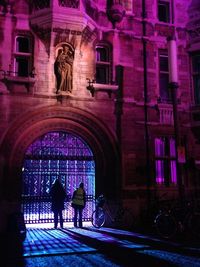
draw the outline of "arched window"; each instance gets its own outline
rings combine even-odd
[[[110,48],[108,45],[102,44],[100,44],[96,46],[96,83],[107,84],[111,83],[111,57]]]

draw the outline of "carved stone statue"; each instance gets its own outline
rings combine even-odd
[[[62,49],[59,50],[57,57],[54,64],[54,71],[56,78],[56,94],[57,94],[61,91],[63,91],[71,93],[72,91],[73,72],[72,68],[73,64],[74,56],[73,52],[69,46],[63,44]]]

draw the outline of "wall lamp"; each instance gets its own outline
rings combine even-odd
[[[86,87],[90,92],[93,98],[95,94],[95,93],[99,92],[103,92],[107,93],[109,98],[111,98],[111,95],[117,93],[119,88],[119,86],[118,85],[110,84],[103,84],[95,83],[95,81],[96,80],[87,78],[86,80],[88,81],[88,86]]]

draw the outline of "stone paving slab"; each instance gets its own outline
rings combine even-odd
[[[83,243],[78,241],[70,236],[67,232],[62,231],[58,229],[28,229],[27,234],[27,236],[23,244],[24,250],[23,255],[24,257],[33,256],[49,255],[58,254],[72,253],[76,253],[81,251],[82,253],[95,251],[97,250],[91,247],[90,247]]]

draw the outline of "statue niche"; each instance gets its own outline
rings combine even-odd
[[[63,91],[63,92],[72,93],[73,79],[73,66],[74,56],[74,52],[70,46],[66,44],[63,44],[58,50],[57,56],[54,65],[54,73],[56,77],[56,94],[57,94]]]

